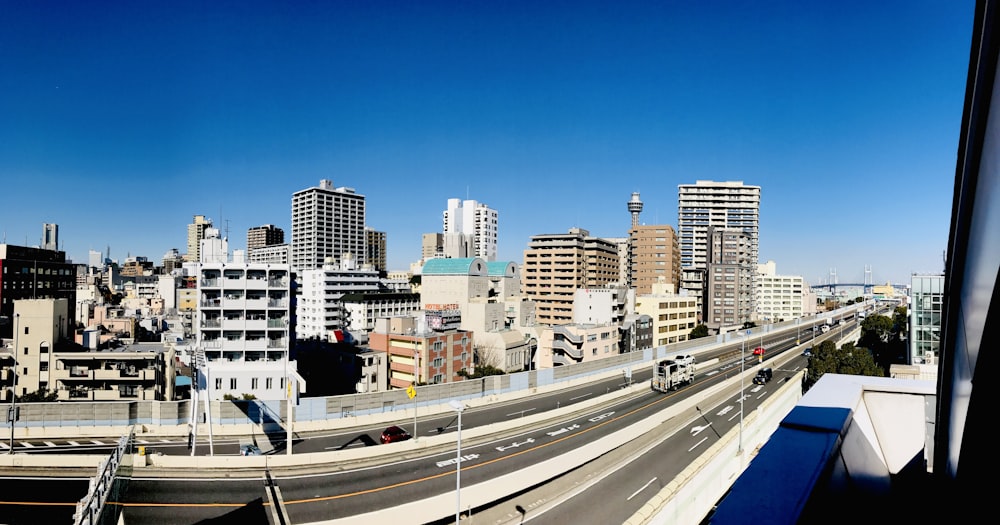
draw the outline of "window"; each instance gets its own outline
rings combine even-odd
[[[269,390],[273,388],[273,378],[269,377],[265,379],[265,388]]]
[[[438,368],[442,366],[443,364],[443,358],[435,358],[432,363],[432,367]]]
[[[230,389],[235,390],[237,387],[237,380],[234,376],[234,378],[230,378]]]
[[[41,361],[43,362],[40,362],[40,371],[43,372],[48,371],[49,365],[49,363],[45,361]]]
[[[259,379],[255,377],[251,379],[251,389],[257,389],[258,387],[258,383]]]
[[[222,388],[222,378],[216,378],[215,381],[215,389],[218,390]]]
[[[24,328],[24,334],[27,335],[29,334],[29,328],[30,327],[26,326]]]

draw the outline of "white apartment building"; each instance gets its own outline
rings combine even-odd
[[[374,330],[377,318],[410,316],[416,314],[421,308],[420,295],[415,293],[399,293],[386,292],[382,293],[346,293],[340,299],[347,324],[346,329],[362,344],[367,343],[369,333]]]
[[[377,293],[380,288],[379,271],[366,266],[359,268],[353,253],[344,253],[338,265],[330,258],[321,268],[301,270],[297,276],[299,287],[296,308],[296,337],[300,339],[315,338],[328,341],[332,331],[349,328],[346,311],[340,300],[345,294]]]
[[[366,247],[365,224],[365,197],[359,194],[352,188],[344,187],[334,188],[331,180],[321,180],[319,185],[293,193],[292,201],[291,267],[294,272],[320,268],[329,260],[338,260],[346,253],[354,254],[360,265],[365,263]]]
[[[443,250],[446,257],[459,258],[478,257],[490,262],[495,261],[497,257],[498,245],[498,212],[481,203],[474,200],[462,200],[454,198],[448,199],[447,208],[443,213]]]
[[[576,290],[573,306],[573,324],[609,324],[617,326],[621,326],[626,316],[634,312],[636,291],[623,286],[609,284],[600,288],[584,288]]]
[[[710,243],[709,228],[735,229],[744,232],[749,238],[748,253],[753,265],[757,264],[759,253],[759,216],[761,187],[744,185],[742,181],[720,182],[700,180],[693,184],[679,184],[678,215],[678,231],[682,276],[681,289],[686,289],[697,297],[702,307],[703,281],[697,280],[698,274],[693,272],[685,273],[686,268],[707,271]]]
[[[699,310],[696,298],[692,295],[688,295],[683,290],[678,295],[675,285],[663,278],[652,284],[652,293],[637,295],[635,299],[635,307],[636,313],[648,316],[652,320],[653,346],[657,347],[689,340],[691,331],[698,323]]]
[[[286,398],[285,382],[289,372],[295,370],[295,361],[289,361],[291,305],[291,272],[288,265],[217,261],[185,264],[185,268],[197,281],[197,308],[195,318],[195,352],[203,350],[206,365],[199,375],[199,387],[208,392],[208,399],[219,400],[228,395],[238,398],[248,393],[262,400],[281,400]]]
[[[280,264],[289,264],[290,245],[286,244],[278,244],[248,249],[247,257],[249,262]]]
[[[757,300],[757,314],[759,319],[767,324],[799,318],[807,314],[808,306],[806,302],[808,288],[802,276],[777,275],[775,261],[769,261],[758,265]]]
[[[591,325],[565,324],[551,327],[543,327],[539,329],[537,357],[536,358],[537,368],[542,369],[593,361],[619,355],[619,330],[617,326],[609,325]]]

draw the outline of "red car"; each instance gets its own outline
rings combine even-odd
[[[407,440],[413,437],[405,430],[398,426],[390,426],[383,431],[380,437],[380,442],[383,444],[397,442]]]

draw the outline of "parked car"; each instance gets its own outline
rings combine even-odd
[[[412,437],[407,431],[400,427],[395,425],[387,428],[383,431],[380,437],[380,442],[383,444],[397,442],[407,440]]]
[[[802,356],[809,357],[813,356],[812,355],[811,350],[811,346],[810,348],[806,348],[802,353]]]

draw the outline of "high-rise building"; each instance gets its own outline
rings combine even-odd
[[[365,260],[376,270],[380,272],[387,272],[387,256],[386,251],[387,237],[386,232],[378,231],[366,226],[365,230],[366,240],[366,256]]]
[[[73,264],[67,261],[63,251],[42,249],[35,247],[24,247],[0,243],[0,317],[5,317],[7,322],[0,322],[0,337],[10,338],[13,332],[11,321],[14,314],[14,300],[26,299],[64,298],[69,301],[69,319],[74,318],[76,299],[76,270]]]
[[[453,198],[448,200],[448,207],[443,213],[444,254],[448,257],[457,258],[478,257],[488,261],[495,261],[497,256],[498,222],[498,212],[481,203],[474,200],[462,200]]]
[[[628,283],[630,287],[635,289],[637,294],[652,294],[652,285],[663,280],[672,285],[678,286],[680,282],[680,254],[678,241],[673,227],[666,225],[636,225],[629,231]]]
[[[42,248],[48,250],[58,250],[58,224],[46,223],[43,226],[43,237]]]
[[[205,230],[213,226],[211,219],[207,218],[203,215],[194,215],[192,223],[187,226],[187,251],[184,257],[185,261],[192,262],[197,262],[201,260],[200,256],[201,242],[205,236]]]
[[[705,310],[702,287],[707,279],[700,278],[707,269],[707,261],[709,253],[709,227],[740,230],[745,233],[749,242],[747,249],[751,264],[750,271],[755,281],[758,255],[760,187],[744,185],[742,181],[720,182],[700,180],[693,184],[679,184],[678,219],[678,231],[682,273],[681,288],[698,297],[700,307]],[[752,296],[749,304],[755,304]],[[751,294],[756,287],[750,286]]]
[[[293,271],[321,268],[328,259],[338,260],[346,253],[354,254],[360,265],[366,263],[365,214],[365,197],[359,194],[352,188],[342,187],[334,188],[331,180],[321,180],[319,186],[308,188],[294,193],[292,199],[292,213],[291,264]]]
[[[607,284],[617,282],[619,275],[619,263],[617,246],[613,242],[590,236],[589,231],[573,227],[567,234],[545,234],[533,236],[529,243],[528,249],[524,251],[523,282],[524,295],[536,302],[536,318],[538,323],[544,325],[556,325],[572,323],[574,298],[577,289],[602,287]]]
[[[424,261],[434,258],[443,256],[444,244],[444,236],[440,233],[424,233],[422,236],[422,248],[421,259]]]
[[[252,252],[254,249],[268,246],[284,244],[284,231],[280,228],[270,224],[248,228],[247,237],[247,249],[248,253]]]
[[[756,318],[754,298],[756,294],[756,258],[752,256],[752,240],[746,232],[738,229],[709,227],[708,231],[707,282],[703,299],[704,322],[709,329],[718,333],[738,330],[746,323]]]

